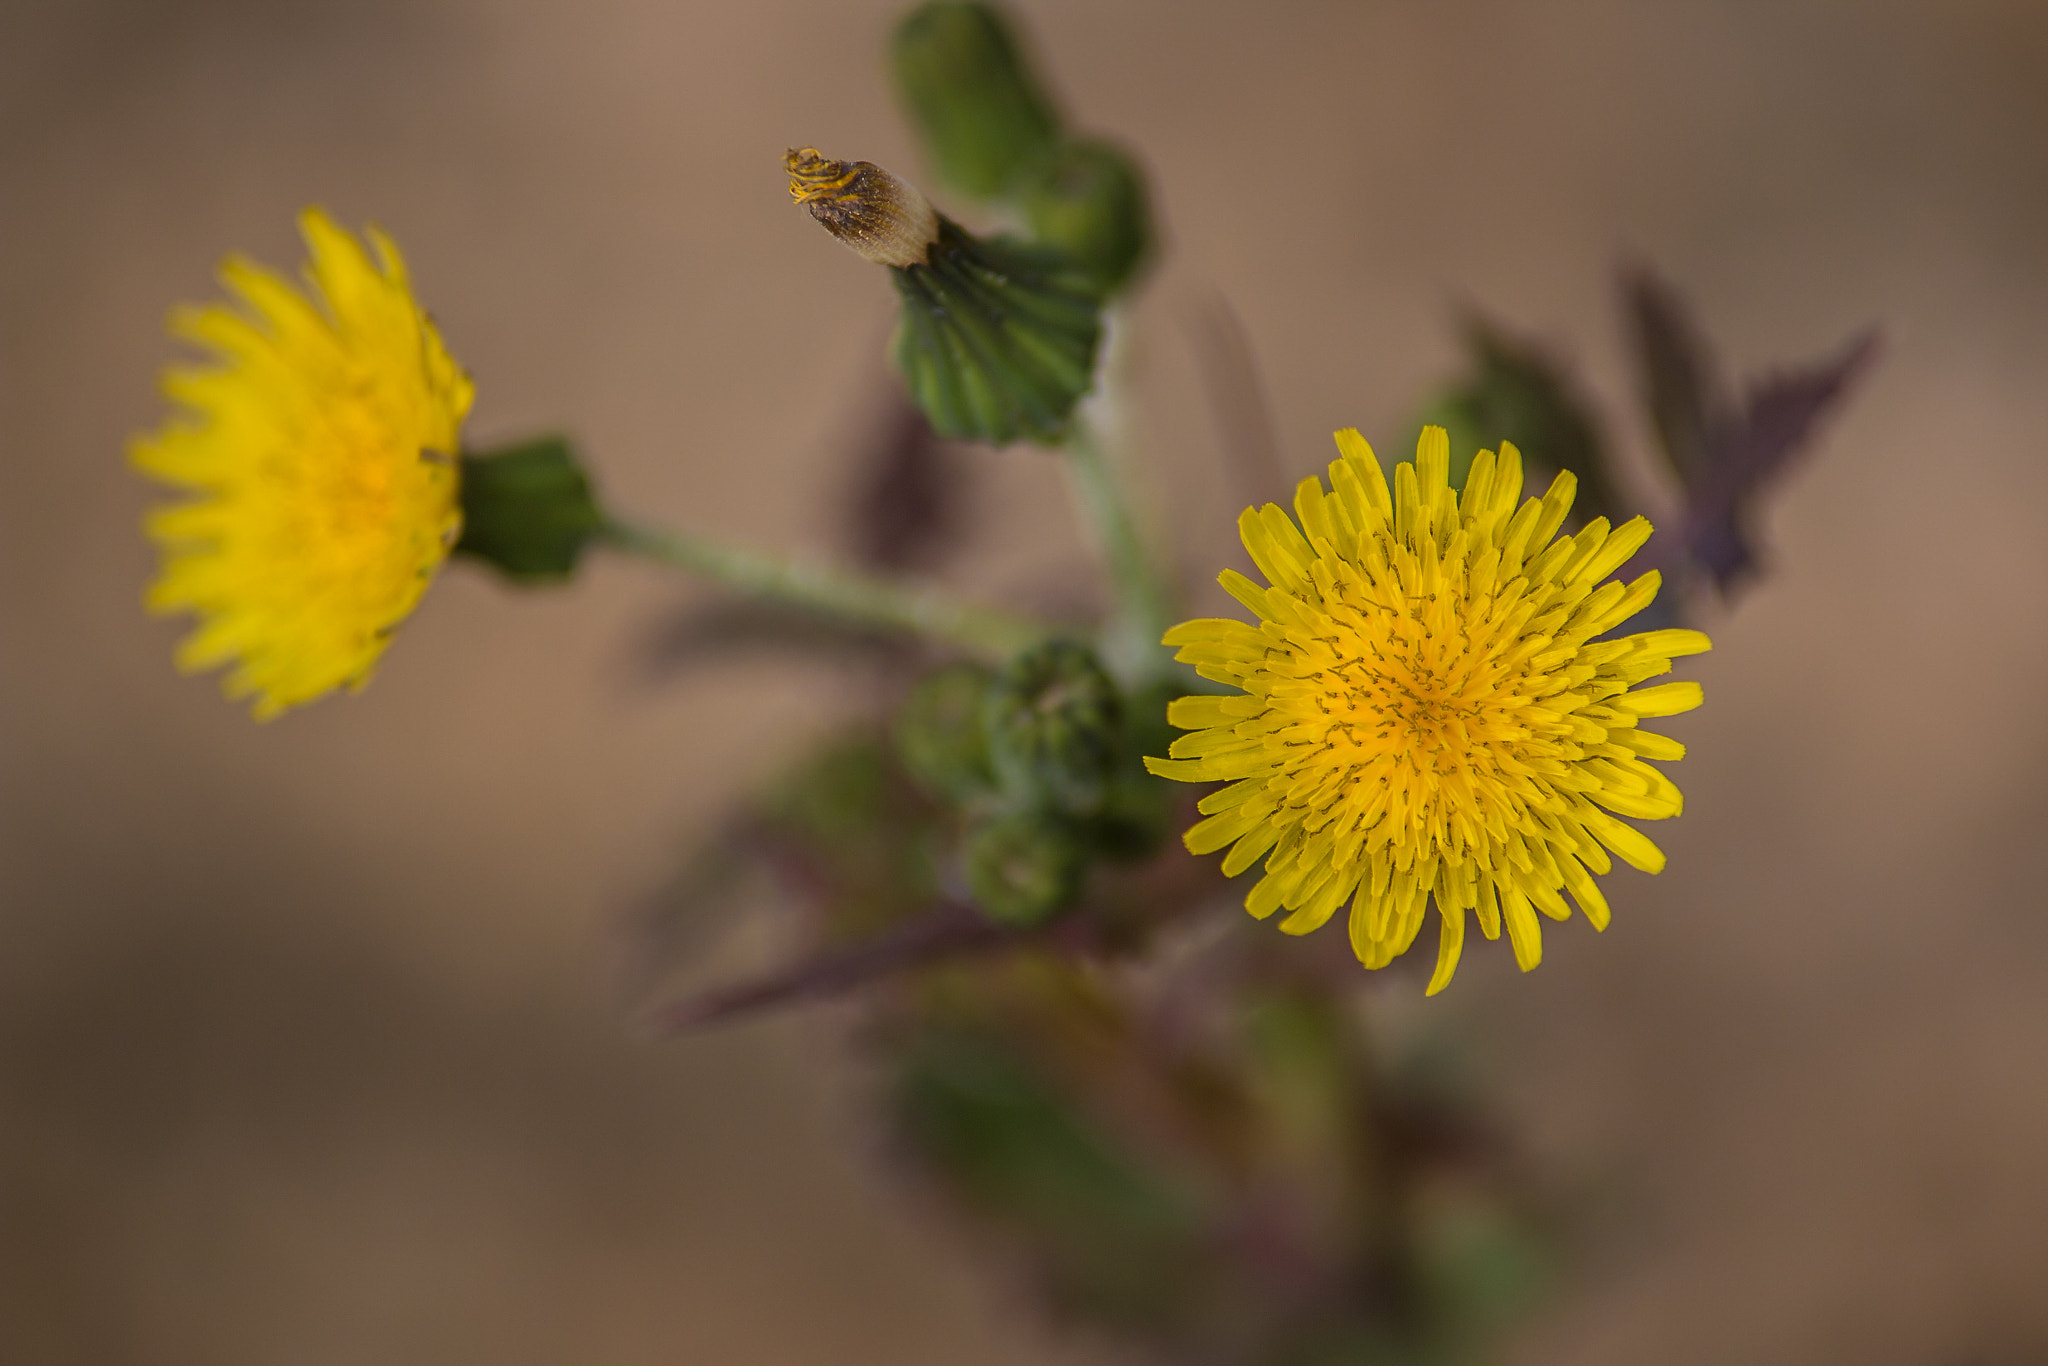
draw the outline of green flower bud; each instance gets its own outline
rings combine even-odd
[[[1054,641],[1019,655],[991,684],[984,702],[984,724],[995,774],[1004,791],[1033,805],[1085,816],[1099,809],[1125,749],[1121,700],[1115,684],[1087,648],[1072,642]]]
[[[1024,929],[1041,923],[1072,903],[1079,892],[1087,861],[1086,838],[1066,822],[1045,812],[1009,812],[984,821],[969,836],[965,851],[966,879],[975,902],[989,918],[1001,924]]]
[[[571,576],[584,546],[599,532],[605,521],[570,444],[561,436],[548,436],[495,452],[461,455],[460,501],[464,523],[454,551],[487,561],[513,580],[532,582],[560,581]]]
[[[1042,164],[1021,193],[1020,202],[1035,240],[1063,249],[1092,274],[1106,295],[1118,292],[1127,285],[1143,263],[1153,242],[1149,200],[1143,174],[1133,159],[1108,142],[1085,140],[1069,142],[1060,148],[1054,158]]]
[[[935,798],[959,802],[993,789],[995,782],[981,713],[991,676],[982,666],[963,663],[943,668],[921,680],[906,700],[896,720],[895,738],[902,763],[915,782]]]
[[[1103,857],[1120,862],[1142,861],[1158,851],[1173,828],[1178,799],[1169,782],[1148,774],[1124,774],[1108,788],[1103,803],[1091,822],[1096,848]]]
[[[1142,755],[1162,753],[1180,733],[1166,719],[1167,704],[1185,690],[1179,684],[1156,684],[1134,694],[1126,703],[1125,743],[1116,774],[1092,823],[1099,851],[1110,859],[1130,861],[1147,858],[1158,850],[1171,831],[1180,799],[1175,783],[1150,774],[1144,767]]]
[[[1051,153],[1059,135],[1059,119],[1023,58],[1008,26],[995,7],[977,3],[929,3],[913,11],[897,28],[891,42],[891,60],[899,94],[924,142],[927,157],[942,179],[965,194],[979,198],[995,197],[1020,179],[1038,161]]]

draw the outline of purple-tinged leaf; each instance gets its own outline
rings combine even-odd
[[[1823,418],[1841,401],[1877,357],[1880,347],[1876,329],[1865,330],[1827,361],[1771,374],[1750,383],[1739,396],[1728,383],[1702,329],[1679,292],[1647,267],[1636,266],[1623,272],[1621,287],[1638,351],[1644,398],[1661,443],[1686,497],[1677,535],[1654,538],[1630,570],[1704,568],[1724,595],[1756,567],[1750,523],[1765,486],[1811,443]]]
[[[1755,566],[1748,525],[1762,489],[1810,444],[1821,420],[1844,398],[1882,349],[1875,328],[1861,333],[1832,358],[1816,365],[1770,375],[1750,386],[1736,418],[1708,428],[1703,473],[1689,495],[1682,540],[1691,558],[1709,571],[1724,595]]]
[[[724,820],[715,837],[702,842],[659,890],[632,908],[613,928],[613,978],[621,998],[630,1002],[645,1002],[688,954],[701,950],[708,938],[725,927],[734,908],[741,903],[742,883],[773,860],[775,833],[749,811]]]
[[[1644,400],[1663,448],[1683,488],[1696,488],[1705,470],[1705,448],[1710,430],[1728,421],[1735,402],[1732,391],[1689,307],[1675,289],[1644,265],[1624,270],[1621,284],[1639,357]]]
[[[862,942],[832,946],[791,965],[751,979],[712,989],[660,1008],[651,1016],[650,1027],[656,1034],[672,1034],[727,1021],[767,1008],[830,998],[914,968],[999,947],[1023,936],[994,924],[970,905],[948,902]]]

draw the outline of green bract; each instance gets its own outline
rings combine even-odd
[[[891,269],[903,306],[895,357],[913,396],[937,432],[951,438],[1004,444],[1024,437],[1048,445],[1063,439],[1078,401],[1090,390],[1101,333],[1100,293],[1093,275],[1065,254],[1004,238],[978,239],[942,218],[939,239],[931,246],[927,262]]]
[[[584,547],[605,524],[587,479],[565,437],[550,435],[495,452],[465,453],[461,458],[460,502],[464,524],[454,551],[487,561],[509,577],[523,581],[558,581],[570,576]]]

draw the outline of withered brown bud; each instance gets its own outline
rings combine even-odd
[[[871,162],[846,163],[825,158],[816,148],[789,149],[785,159],[792,197],[835,237],[871,262],[898,268],[927,263],[929,248],[940,238],[939,219],[934,207],[914,186]]]

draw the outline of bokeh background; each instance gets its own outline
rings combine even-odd
[[[168,664],[176,627],[142,616],[144,487],[121,464],[125,436],[156,421],[165,308],[206,295],[225,249],[294,262],[293,213],[309,201],[397,233],[452,346],[479,380],[479,442],[566,425],[619,506],[789,550],[832,550],[853,432],[873,409],[890,291],[786,202],[777,159],[795,142],[917,169],[879,68],[892,3],[812,0],[688,6],[642,0],[9,0],[0,10],[0,1360],[45,1363],[840,1363],[1096,1363],[1106,1350],[1035,1326],[992,1266],[888,1183],[831,1008],[659,1045],[636,1036],[609,979],[614,928],[724,809],[860,699],[833,671],[745,659],[650,681],[647,634],[701,591],[634,564],[598,563],[571,588],[522,596],[461,565],[439,582],[370,690],[261,727]],[[1815,356],[1871,319],[1888,328],[1888,358],[1773,505],[1768,578],[1728,612],[1707,604],[1709,705],[1677,728],[1694,749],[1665,877],[1617,876],[1610,933],[1565,927],[1529,978],[1485,945],[1440,1002],[1544,1163],[1610,1205],[1569,1289],[1512,1342],[1514,1363],[1991,1366],[2048,1360],[2048,854],[2048,537],[2048,11],[2026,0],[1215,4],[1019,0],[1017,9],[1077,122],[1124,136],[1148,158],[1170,254],[1134,312],[1131,359],[1156,509],[1199,584],[1228,562],[1236,494],[1202,393],[1190,322],[1225,297],[1245,323],[1289,469],[1320,465],[1340,424],[1392,441],[1457,361],[1453,311],[1466,301],[1559,344],[1604,403],[1617,439],[1644,446],[1611,284],[1619,261],[1651,258],[1682,284],[1739,367]],[[952,577],[1022,604],[1071,601],[1088,590],[1051,462],[972,451],[974,534]],[[1416,982],[1369,983],[1409,1016]]]

